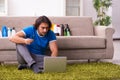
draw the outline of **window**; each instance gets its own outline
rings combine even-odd
[[[66,0],[66,16],[80,16],[80,0]]]

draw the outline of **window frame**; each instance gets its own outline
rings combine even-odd
[[[80,6],[79,4],[80,8],[79,6],[80,9],[79,12],[80,10],[79,15],[79,16],[83,16],[83,0],[80,0]],[[64,0],[64,16],[68,16],[66,14],[66,0]]]

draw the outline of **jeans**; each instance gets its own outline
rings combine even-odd
[[[45,55],[44,57],[44,55],[40,55],[34,54],[29,52],[26,46],[27,45],[21,44],[16,44],[17,55],[17,59],[19,64],[27,64],[30,68],[32,64],[36,63],[38,67],[43,68],[44,63],[43,65],[43,63]]]

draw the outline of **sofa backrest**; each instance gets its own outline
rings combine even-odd
[[[49,19],[50,19],[52,23],[59,24],[68,24],[71,30],[73,36],[77,36],[81,35],[82,37],[82,35],[86,36],[84,35],[89,36],[90,36],[94,35],[93,30],[93,25],[92,18],[90,17],[84,17],[70,16],[67,16],[63,17],[49,17]],[[18,31],[22,29],[23,27],[28,26],[32,24],[34,24],[35,20],[37,17],[0,17],[0,29],[1,29],[2,25],[5,25],[11,28],[14,27],[16,27],[14,28]]]
[[[23,27],[28,26],[34,23],[36,18],[37,17],[0,17],[0,30],[2,26],[5,25],[8,27],[13,28],[11,27],[15,27],[16,31],[18,31],[22,29]]]

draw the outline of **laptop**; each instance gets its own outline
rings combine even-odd
[[[67,58],[65,57],[44,57],[44,72],[65,72],[66,68],[66,66]]]

